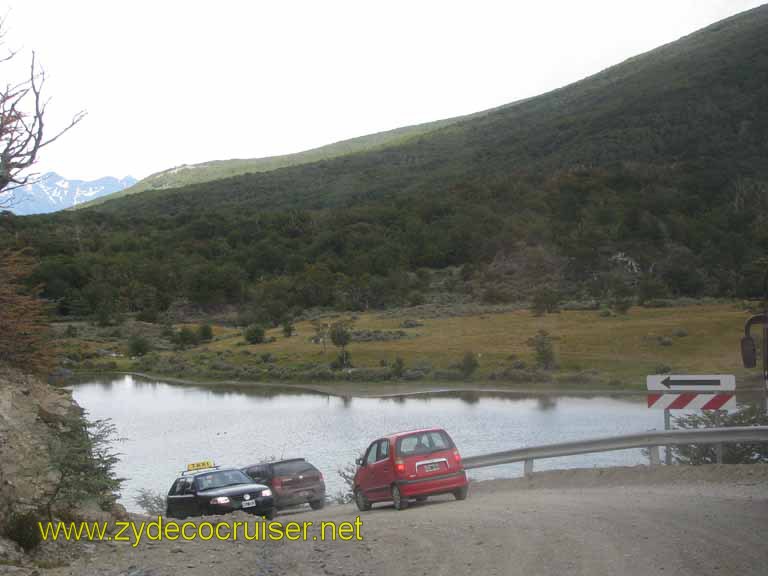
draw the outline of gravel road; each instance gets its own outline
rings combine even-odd
[[[474,483],[468,500],[458,503],[450,497],[438,497],[400,512],[386,505],[361,514],[363,542],[234,542],[155,543],[134,549],[119,543],[92,544],[87,554],[66,567],[40,571],[46,575],[162,576],[176,574],[209,576],[213,574],[382,575],[569,575],[765,575],[768,568],[768,465],[743,466],[673,467],[543,472],[532,479],[504,480]],[[277,519],[315,522],[353,520],[358,513],[352,506],[331,506],[322,511],[286,513]]]

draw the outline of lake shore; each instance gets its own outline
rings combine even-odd
[[[586,387],[547,387],[524,385],[517,383],[501,384],[497,382],[406,382],[398,381],[366,383],[362,382],[275,382],[181,378],[159,374],[128,371],[117,371],[113,372],[79,372],[75,374],[75,380],[80,381],[90,378],[117,376],[130,376],[146,380],[159,381],[180,386],[189,386],[207,388],[235,388],[242,389],[253,388],[286,389],[340,397],[381,398],[450,393],[478,393],[529,396],[577,396],[581,397],[604,396],[627,396],[644,397],[647,392],[643,389],[621,389]],[[749,393],[759,393],[762,389],[756,386],[739,387],[738,392]]]

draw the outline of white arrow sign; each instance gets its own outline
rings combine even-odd
[[[662,375],[648,375],[646,381],[648,391],[677,392],[697,392],[714,393],[724,391],[735,391],[735,375],[680,375],[664,374]]]

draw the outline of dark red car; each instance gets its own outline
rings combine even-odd
[[[266,485],[270,487],[274,496],[275,508],[280,509],[301,505],[308,503],[313,510],[324,508],[326,491],[323,475],[317,468],[303,458],[295,458],[286,460],[254,464],[241,469],[255,481]]]
[[[458,501],[465,499],[468,493],[468,480],[462,465],[460,454],[447,431],[437,428],[398,433],[376,440],[368,448],[363,456],[356,461],[358,467],[354,480],[354,497],[359,510],[364,511],[371,509],[372,503],[392,501],[396,509],[401,510],[407,508],[410,499],[421,501],[432,495],[452,493]]]

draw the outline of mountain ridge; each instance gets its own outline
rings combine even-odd
[[[13,190],[13,200],[10,210],[18,215],[27,215],[48,213],[71,208],[98,198],[112,194],[135,184],[137,180],[130,176],[119,178],[108,176],[92,180],[72,179],[65,178],[54,171],[44,173],[32,182]]]

